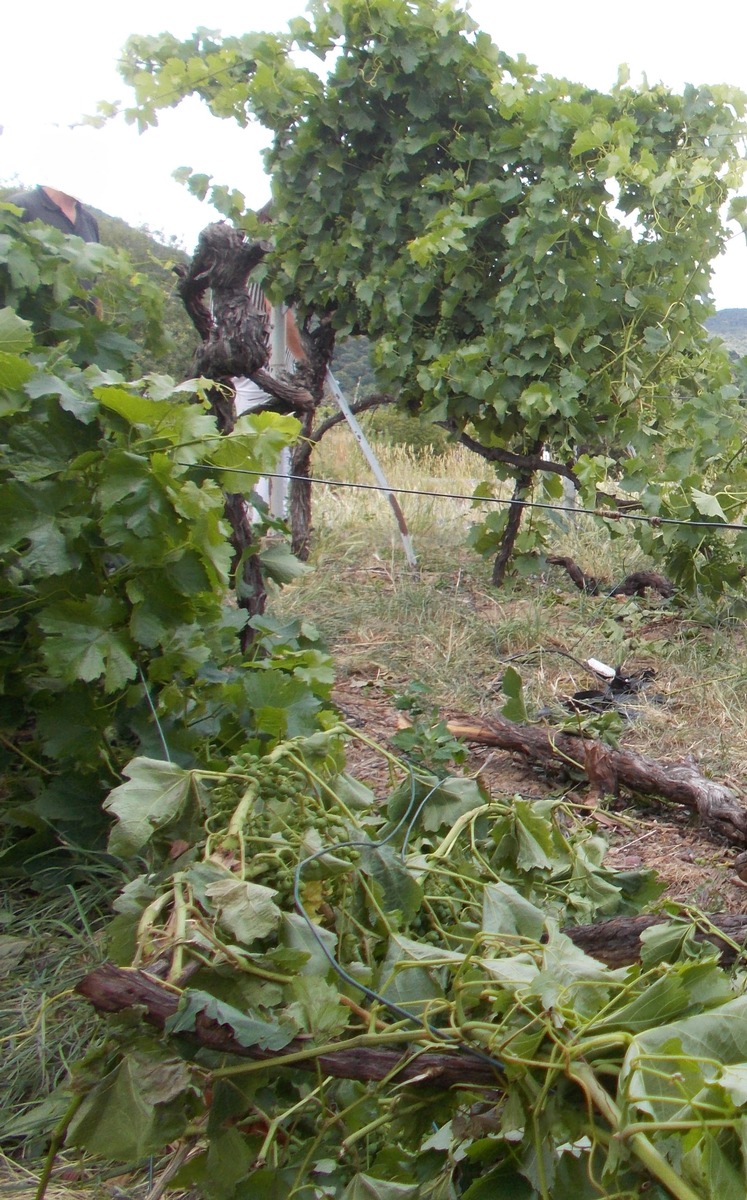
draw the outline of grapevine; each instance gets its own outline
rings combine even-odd
[[[352,333],[368,336],[378,385],[396,395],[404,409],[440,426],[494,466],[498,479],[515,478],[517,503],[541,480],[557,500],[565,478],[594,509],[597,486],[639,494],[650,515],[665,515],[675,480],[687,504],[697,490],[706,506],[722,488],[743,483],[743,413],[728,356],[704,330],[712,263],[725,244],[724,203],[743,178],[746,98],[735,87],[686,87],[681,95],[661,86],[622,80],[607,93],[542,73],[490,40],[461,6],[436,0],[392,4],[380,0],[322,0],[285,32],[212,38],[132,37],[123,58],[123,75],[136,94],[129,116],[147,125],[181,96],[199,96],[217,118],[259,121],[272,137],[265,162],[272,175],[273,252],[266,283],[277,299],[296,304],[300,315],[329,318],[340,340]],[[534,570],[552,528],[537,520],[522,533],[519,503],[472,530],[475,549],[496,558],[496,584],[514,551],[519,570]],[[239,194],[185,169],[183,179],[200,197],[209,193],[221,212],[255,234],[262,228]],[[202,52],[217,69],[194,80],[189,67]],[[312,53],[323,65],[318,73],[308,70],[298,52]],[[736,200],[732,214],[744,221],[744,202]]]

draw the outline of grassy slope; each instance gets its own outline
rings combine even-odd
[[[693,758],[704,775],[725,781],[740,794],[747,794],[747,650],[742,622],[696,601],[684,606],[656,598],[621,600],[579,593],[560,567],[529,578],[512,580],[498,593],[489,585],[490,564],[479,561],[463,542],[468,526],[482,515],[467,502],[411,497],[402,498],[421,566],[416,574],[407,569],[389,507],[376,493],[319,488],[315,491],[316,573],[304,577],[274,602],[279,611],[315,621],[329,643],[338,671],[337,698],[354,723],[382,742],[394,735],[398,715],[393,702],[413,681],[424,684],[442,716],[492,716],[505,704],[500,682],[509,663],[521,673],[529,714],[561,704],[564,697],[599,684],[582,665],[589,656],[624,668],[628,675],[652,668],[656,678],[633,705],[620,744],[662,762]],[[710,911],[747,912],[747,891],[733,885],[735,851],[702,831],[686,810],[623,796],[601,820],[601,831],[611,844],[610,862],[622,869],[649,866],[660,875],[671,898]],[[646,565],[627,526],[616,527],[613,542],[593,518],[579,516],[571,523],[558,523],[552,549],[575,559],[585,570],[614,583]],[[415,461],[398,447],[380,450],[392,484],[471,494],[482,465],[461,451]],[[479,771],[493,794],[535,796],[558,786],[502,753],[472,753],[466,770]],[[351,439],[341,430],[323,448],[314,473],[344,479],[367,478]],[[371,757],[352,763],[353,771],[376,770]],[[582,785],[576,798],[583,804],[587,795]]]

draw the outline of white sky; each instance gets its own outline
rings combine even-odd
[[[128,34],[169,32],[183,38],[200,25],[234,35],[258,29],[284,30],[289,18],[303,13],[307,0],[130,0],[122,5],[80,0],[72,7],[46,0],[34,6],[18,3],[5,5],[2,18],[4,59],[0,79],[0,181],[62,183],[47,177],[39,161],[53,123],[68,124],[95,110],[98,100],[132,99],[116,71],[117,58]],[[542,70],[607,90],[616,80],[619,63],[628,63],[634,83],[644,74],[679,90],[686,83],[733,83],[747,91],[747,7],[743,0],[713,0],[707,7],[688,0],[630,0],[626,6],[595,0],[471,0],[472,16],[510,54],[523,53]],[[201,228],[216,216],[170,177],[174,169],[185,164],[245,193],[250,204],[260,206],[270,195],[258,155],[265,136],[258,129],[242,130],[233,122],[215,120],[198,102],[190,102],[161,114],[159,127],[142,135],[118,122],[99,132],[85,131],[71,135],[85,147],[70,158],[77,195],[101,209],[168,235],[176,233],[190,250]],[[713,291],[718,307],[747,307],[747,243],[740,233],[717,265]]]

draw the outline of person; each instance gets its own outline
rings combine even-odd
[[[86,242],[100,242],[98,223],[93,215],[73,196],[65,192],[46,185],[41,185],[29,191],[17,193],[8,197],[8,202],[24,210],[23,221],[28,222],[38,219],[66,234],[76,235]]]

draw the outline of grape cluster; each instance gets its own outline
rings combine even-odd
[[[308,790],[308,780],[305,773],[293,764],[283,760],[270,757],[259,758],[249,754],[241,754],[233,757],[231,769],[244,776],[249,785],[253,784],[257,786],[259,798],[268,802],[280,800],[292,800]]]
[[[701,547],[709,568],[712,573],[719,575],[725,573],[734,565],[733,547],[722,537],[716,537],[706,545]]]
[[[427,895],[421,907],[409,923],[409,932],[417,939],[434,945],[447,946],[449,934],[464,914],[465,908],[465,897],[443,893],[443,899],[431,894]]]
[[[296,868],[299,862],[323,847],[338,860],[337,870],[328,876],[323,859],[307,875],[323,879],[325,898],[334,891],[334,881],[340,874],[339,859],[353,863],[358,853],[351,848],[337,845],[350,837],[349,826],[328,795],[324,800],[301,767],[284,759],[241,754],[232,759],[230,773],[212,791],[212,816],[208,823],[212,848],[233,854],[242,846],[246,877],[271,888],[277,893],[276,901],[282,906],[292,906]],[[241,814],[240,827],[236,823],[236,813]]]

